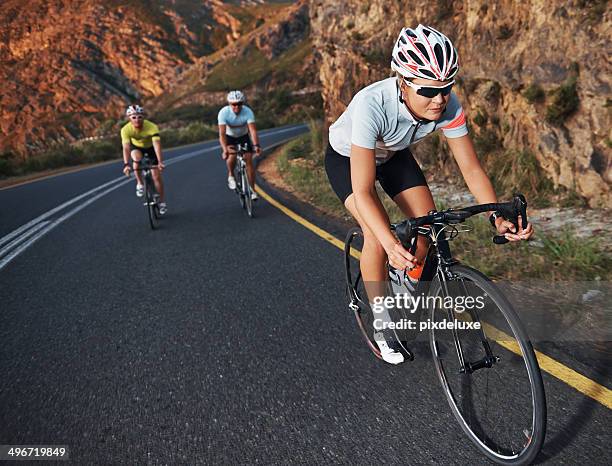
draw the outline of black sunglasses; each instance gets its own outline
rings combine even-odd
[[[433,98],[440,94],[445,97],[449,95],[455,82],[454,80],[447,84],[439,87],[435,86],[427,86],[419,85],[415,84],[408,80],[404,79],[404,82],[410,87],[414,89],[418,95],[428,98]]]

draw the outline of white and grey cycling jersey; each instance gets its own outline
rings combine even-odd
[[[218,125],[222,124],[226,125],[226,135],[234,137],[239,137],[248,133],[248,123],[254,123],[255,119],[253,111],[245,105],[242,106],[241,111],[237,114],[234,113],[229,105],[227,105],[221,109],[218,114]]]
[[[395,76],[372,84],[356,94],[343,114],[329,127],[329,140],[333,149],[341,155],[350,156],[351,144],[370,149],[375,149],[377,164],[386,162],[398,151],[402,150],[436,130],[441,129],[447,138],[455,138],[463,136],[468,133],[464,111],[455,93],[451,92],[447,107],[438,121],[420,121],[414,117],[400,100],[400,92]]]

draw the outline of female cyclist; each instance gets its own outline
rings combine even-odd
[[[406,28],[401,31],[392,51],[391,67],[397,76],[373,83],[356,94],[345,111],[329,129],[329,142],[326,152],[325,164],[328,177],[334,191],[362,228],[364,237],[360,266],[370,301],[384,294],[385,282],[388,278],[385,262],[399,270],[408,270],[411,278],[418,279],[426,249],[426,238],[420,238],[417,248],[416,257],[403,247],[390,229],[388,216],[376,192],[375,181],[379,181],[382,187],[407,217],[423,216],[435,208],[433,198],[422,171],[409,149],[410,145],[436,130],[441,129],[469,189],[479,203],[496,203],[497,198],[492,185],[478,160],[466,124],[465,114],[457,97],[452,91],[455,76],[459,70],[457,52],[448,37],[433,28],[420,25],[414,29]],[[385,361],[394,364],[402,363],[404,358],[390,332],[375,332],[375,338]],[[491,213],[494,227],[510,241],[526,240],[533,234],[532,226],[516,231],[512,223]],[[384,322],[390,320],[389,314],[384,310],[380,316]]]

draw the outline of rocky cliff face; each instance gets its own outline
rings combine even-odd
[[[307,89],[319,91],[317,67],[312,52],[310,38],[309,9],[307,0],[300,0],[277,12],[259,27],[243,35],[215,53],[200,58],[181,73],[162,98],[151,102],[152,108],[158,110],[171,106],[175,107],[196,103],[205,105],[218,104],[224,101],[228,88],[240,88],[247,91],[249,98],[271,91],[279,87],[290,88],[295,91]]]
[[[264,5],[242,6],[240,2],[225,4],[218,0],[29,0],[8,0],[0,3],[0,80],[3,84],[0,93],[0,153],[7,150],[27,152],[56,140],[67,140],[94,135],[106,118],[119,116],[126,103],[161,94],[186,66],[198,58],[230,43],[255,27],[267,11],[260,11]]]
[[[554,183],[574,190],[588,199],[591,206],[612,206],[612,174],[610,94],[610,56],[611,15],[606,1],[560,0],[526,2],[515,0],[480,1],[466,0],[415,0],[410,2],[379,0],[364,2],[357,0],[312,0],[310,8],[312,35],[320,55],[320,74],[327,117],[330,122],[341,113],[356,91],[374,81],[389,76],[389,61],[393,43],[402,26],[414,27],[420,23],[434,26],[452,38],[459,52],[461,67],[457,92],[466,110],[472,134],[487,138],[493,146],[499,146],[507,151],[518,148],[531,151]]]

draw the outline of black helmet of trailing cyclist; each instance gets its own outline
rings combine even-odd
[[[227,95],[227,99],[228,103],[244,103],[246,99],[244,94],[239,90],[232,90],[234,91],[230,91]]]
[[[457,51],[448,37],[433,28],[419,24],[415,29],[406,28],[402,29],[396,42],[392,53],[391,68],[405,78],[419,78],[431,80],[446,81],[452,79],[457,73],[459,68]]]

